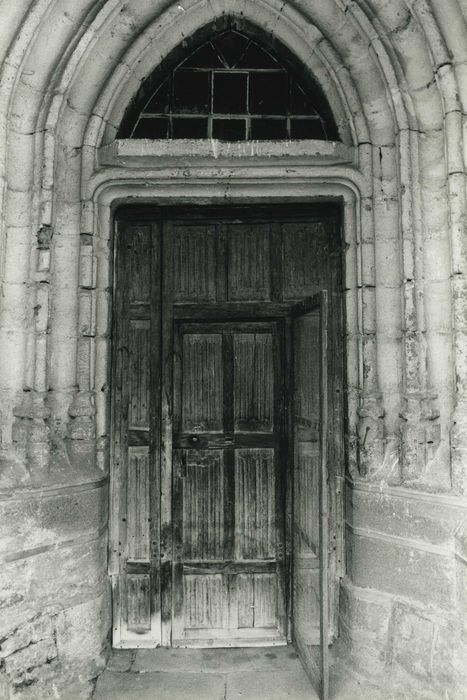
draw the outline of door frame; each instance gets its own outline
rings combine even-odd
[[[138,215],[138,218],[146,216],[153,219],[155,210],[158,205],[153,203],[144,202],[143,207],[137,206],[133,201],[127,211],[131,212],[131,219]],[[269,211],[271,206],[277,204],[279,210],[280,205],[291,204],[290,199],[278,198],[267,199],[267,203],[261,200],[261,204],[265,204]],[[253,202],[237,201],[228,201],[230,202],[222,207],[223,211],[227,211],[233,207],[241,206],[244,211],[248,209]],[[317,205],[320,209],[323,204],[322,200],[318,202],[311,200],[304,201],[302,199],[294,203],[295,205],[303,205],[308,209],[314,209]],[[135,643],[127,644],[118,639],[118,630],[114,637],[114,645],[124,647],[153,646],[153,644]],[[254,316],[255,320],[271,318],[271,314],[264,314],[264,306],[261,310],[261,302],[255,310]],[[171,206],[166,208],[167,201],[164,201],[162,209],[166,212],[172,210],[180,212],[182,205],[170,202]],[[162,644],[167,646],[170,642],[170,631],[167,629],[162,638]],[[288,503],[286,516],[287,530],[290,528],[290,510]],[[193,212],[193,207],[197,207],[200,201],[196,198],[195,200],[190,202],[189,209]],[[330,204],[335,212],[336,202],[336,198],[326,203],[326,209]],[[165,447],[167,454],[170,452],[170,460],[171,458],[171,446],[166,440]],[[218,202],[215,200],[209,203],[218,208]],[[290,534],[287,532],[287,543],[289,551]],[[287,484],[287,494],[291,493],[290,484]],[[211,208],[203,204],[203,210],[206,211]],[[291,585],[290,577],[288,577],[288,587]],[[290,468],[287,471],[287,479],[290,475]],[[112,515],[116,515],[111,513],[111,521],[116,519]],[[167,338],[167,334],[163,331],[162,336]],[[269,214],[267,219],[275,218]],[[340,523],[339,522],[341,534],[343,529]],[[281,309],[281,317],[283,318],[282,312],[286,309]],[[289,592],[288,599],[291,600],[290,590]],[[290,609],[287,614],[290,620]],[[340,465],[343,473],[344,465]],[[186,202],[183,202],[183,208],[185,208]],[[272,313],[277,317],[277,311]],[[288,637],[290,640],[290,625]],[[340,484],[337,491],[341,491]],[[290,309],[290,303],[286,306]],[[342,557],[339,563],[342,564]],[[340,550],[343,551],[343,545]],[[124,204],[128,204],[127,200]],[[343,506],[340,503],[340,508]],[[163,414],[165,409],[163,408]]]

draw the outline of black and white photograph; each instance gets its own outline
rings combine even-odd
[[[467,700],[467,0],[0,0],[0,700]]]

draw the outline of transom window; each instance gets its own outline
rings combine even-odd
[[[159,139],[201,139],[212,138],[227,141],[305,139],[338,140],[337,131],[328,105],[320,87],[308,76],[305,83],[294,75],[278,57],[251,38],[238,31],[229,29],[201,45],[166,75],[159,79],[154,90],[154,82],[143,88],[121,127],[118,138]]]

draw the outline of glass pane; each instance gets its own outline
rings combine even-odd
[[[257,68],[261,69],[272,68],[278,68],[279,66],[276,60],[267,52],[252,41],[248,46],[243,56],[236,66],[240,68]]]
[[[212,44],[209,42],[196,51],[187,59],[181,64],[181,67],[186,68],[190,67],[207,68],[214,68],[223,67],[223,63],[221,61],[217,52],[214,48]]]
[[[139,121],[133,133],[132,138],[162,139],[167,138],[169,134],[169,118],[167,117],[156,118],[150,117],[142,117]]]
[[[320,119],[314,119],[292,118],[291,121],[291,139],[319,139],[321,140],[326,138],[322,123]]]
[[[313,102],[310,97],[303,89],[295,80],[291,79],[290,104],[290,113],[297,115],[312,115],[316,113],[315,107],[313,106]]]
[[[251,121],[251,139],[256,140],[276,140],[287,139],[287,119],[257,119],[253,118]]]
[[[245,114],[247,110],[247,74],[238,73],[214,73],[213,80],[214,80],[213,93],[213,113],[241,114]]]
[[[249,110],[251,114],[281,114],[285,115],[288,111],[288,77],[286,73],[282,71],[281,72],[261,73],[250,72],[249,100]]]
[[[242,56],[244,52],[249,40],[244,36],[235,32],[226,32],[215,40],[213,43],[217,47],[225,61],[225,67],[234,68]]]
[[[245,140],[246,136],[246,123],[244,119],[213,119],[213,127],[212,134],[213,138],[228,141],[232,141]]]
[[[198,113],[208,113],[210,105],[210,72],[199,72],[195,70],[176,70],[174,73],[174,85],[173,112]]]
[[[170,97],[169,93],[170,85],[170,79],[166,79],[157,90],[149,101],[144,109],[144,113],[154,113],[159,114],[168,112],[170,108]]]
[[[208,118],[195,118],[173,117],[172,122],[172,134],[173,138],[207,138]]]

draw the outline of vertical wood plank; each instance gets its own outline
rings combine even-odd
[[[274,387],[273,397],[274,405],[274,426],[277,436],[276,447],[274,452],[275,512],[275,554],[277,562],[276,586],[277,590],[276,599],[276,616],[279,629],[283,635],[287,635],[287,607],[288,601],[286,557],[287,553],[286,546],[286,510],[287,506],[286,495],[286,472],[288,461],[288,449],[286,425],[285,396],[285,375],[286,365],[284,324],[275,323],[273,330],[273,359]]]
[[[320,519],[319,536],[320,568],[320,636],[321,658],[321,700],[328,700],[329,696],[329,598],[328,555],[329,542],[328,521],[329,517],[328,506],[328,295],[325,289],[321,294],[320,317],[320,458],[319,485],[319,503]]]
[[[116,228],[116,242],[114,251],[116,288],[113,313],[113,335],[114,339],[112,365],[112,397],[111,414],[112,436],[111,449],[112,475],[110,561],[113,576],[122,578],[125,564],[127,539],[126,525],[127,460],[128,446],[128,403],[129,399],[127,378],[129,357],[128,352],[129,310],[128,300],[129,284],[125,253],[128,248],[129,232],[127,225],[121,224]],[[113,589],[119,594],[114,603],[113,635],[115,643],[119,643],[124,633],[126,602],[125,589],[121,582]]]
[[[172,435],[173,401],[173,316],[172,308],[173,302],[173,240],[174,230],[170,221],[165,221],[162,228],[162,257],[164,273],[162,293],[162,302],[161,341],[162,345],[161,358],[161,449],[160,453],[161,475],[160,487],[161,493],[161,618],[162,621],[161,640],[162,646],[170,646],[172,630],[172,599],[173,577],[180,577],[180,564],[175,572],[174,562],[172,500]]]
[[[155,642],[161,643],[161,553],[160,549],[161,537],[161,473],[161,425],[160,421],[161,411],[161,302],[162,275],[161,254],[161,238],[160,223],[157,221],[152,224],[151,235],[151,275],[150,320],[151,335],[150,350],[150,390],[149,405],[150,427],[150,543],[153,616],[153,630]]]
[[[270,259],[271,281],[271,301],[280,303],[283,299],[283,251],[282,228],[280,222],[274,221],[270,224]]]
[[[173,506],[172,541],[173,545],[172,558],[172,581],[171,612],[171,639],[181,639],[184,635],[184,620],[185,610],[183,572],[183,503],[186,456],[186,450],[173,450],[172,464],[173,474]]]
[[[224,449],[224,559],[233,559],[234,553],[235,529],[235,469],[233,448]],[[234,429],[233,391],[234,381],[234,342],[232,333],[227,332],[223,334],[223,343],[222,347],[223,357],[223,426],[225,434],[232,434]]]

